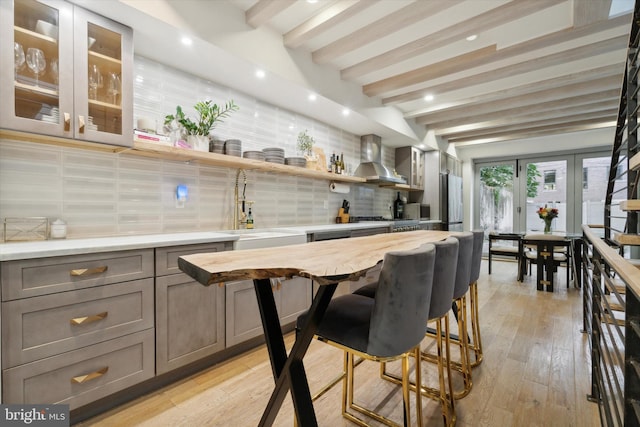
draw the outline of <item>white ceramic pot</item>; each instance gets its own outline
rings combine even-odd
[[[195,150],[209,152],[209,137],[205,135],[188,135],[187,138],[187,143]]]

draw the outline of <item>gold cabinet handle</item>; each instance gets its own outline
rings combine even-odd
[[[79,269],[75,269],[70,271],[71,276],[86,276],[104,273],[108,268],[108,266],[102,266],[98,267],[92,268]]]
[[[80,115],[78,116],[79,128],[79,133],[84,133],[85,129],[85,120],[84,116]]]
[[[96,379],[102,376],[107,373],[109,368],[107,366],[96,371],[85,375],[82,375],[71,378],[71,383],[81,384],[91,380]]]
[[[64,131],[67,132],[71,130],[71,114],[66,112],[64,114]]]
[[[70,322],[73,325],[79,325],[91,323],[97,321],[102,320],[108,316],[108,312],[103,312],[97,314],[83,317],[79,317],[71,319]]]

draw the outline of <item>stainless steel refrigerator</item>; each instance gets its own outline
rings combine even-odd
[[[454,231],[463,231],[463,212],[462,177],[457,176],[449,173],[440,173],[440,199],[441,217],[443,230]]]

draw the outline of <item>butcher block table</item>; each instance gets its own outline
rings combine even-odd
[[[178,264],[181,270],[205,286],[231,281],[253,279],[275,382],[275,387],[258,426],[272,426],[288,390],[290,390],[298,423],[301,427],[318,426],[302,360],[339,282],[358,279],[382,261],[386,252],[415,249],[421,245],[446,239],[451,233],[444,231],[413,231],[335,240],[323,241],[272,248],[196,254],[179,257]],[[283,277],[299,276],[309,278],[320,286],[314,298],[305,322],[288,356],[269,279]]]

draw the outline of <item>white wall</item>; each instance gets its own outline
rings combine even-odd
[[[81,237],[229,229],[232,224],[232,204],[236,170],[197,164],[89,151],[14,141],[2,140],[0,144],[0,218],[39,216],[65,219],[68,223],[68,237]],[[162,122],[164,115],[174,112],[176,105],[182,105],[189,115],[196,101],[206,99],[221,103],[233,98],[241,109],[214,130],[214,136],[223,139],[242,139],[242,150],[259,150],[269,147],[282,147],[286,156],[296,156],[295,144],[298,131],[307,129],[327,155],[344,152],[345,162],[355,169],[360,159],[360,137],[325,123],[260,101],[251,96],[196,77],[144,58],[135,57],[134,119],[145,116]],[[371,185],[352,185],[350,194],[329,193],[328,181],[248,171],[247,199],[255,201],[253,212],[257,228],[293,225],[332,223],[344,197],[350,201],[353,215],[389,215],[388,207],[396,195],[394,191]],[[190,198],[183,209],[175,207],[175,189],[178,184],[187,184]],[[394,150],[383,149],[383,163],[393,168],[395,161]]]

